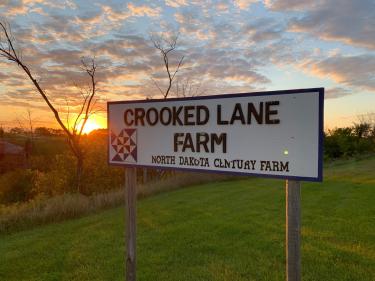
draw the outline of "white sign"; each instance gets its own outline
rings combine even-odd
[[[322,181],[323,104],[324,88],[236,94],[173,99],[108,102],[109,164],[129,166],[182,169],[192,170],[268,176],[299,180]]]

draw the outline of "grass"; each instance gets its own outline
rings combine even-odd
[[[82,195],[77,193],[73,194],[68,193],[55,196],[50,198],[41,196],[29,201],[6,205],[0,205],[0,234],[9,233],[53,222],[58,222],[79,217],[117,206],[123,205],[125,201],[125,191],[123,188],[111,190],[105,193],[94,194],[89,196]],[[178,189],[192,185],[208,182],[233,179],[233,177],[222,175],[195,173],[196,174],[180,172],[174,176],[154,183],[151,182],[146,184],[137,186],[137,194],[138,198],[145,198],[159,193]]]
[[[9,233],[24,229],[35,227],[43,224],[47,224],[53,222],[58,222],[78,217],[123,204],[125,195],[123,190],[115,190],[107,193],[97,194],[89,196],[78,194],[64,194],[50,198],[38,198],[34,200],[22,203],[18,203],[7,206],[0,206],[0,234]]]
[[[166,281],[215,280],[241,281],[246,280],[285,280],[285,197],[283,180],[243,179],[238,181],[210,183],[157,195],[138,201],[138,280]],[[302,183],[302,280],[360,280],[375,281],[375,158],[365,160],[337,163],[326,169],[324,183]],[[53,280],[124,280],[124,208],[115,208],[97,214],[7,235],[0,235],[0,280],[12,281]]]

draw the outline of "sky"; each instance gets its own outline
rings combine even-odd
[[[325,87],[325,129],[352,125],[364,116],[375,114],[375,0],[275,0],[193,1],[181,0],[139,1],[29,0],[0,0],[0,20],[10,25],[17,49],[22,54],[22,58],[60,113],[65,122],[73,118],[82,102],[81,92],[88,88],[89,78],[81,69],[81,59],[96,58],[98,87],[94,113],[88,125],[91,129],[106,126],[106,101],[160,98],[167,87],[167,76],[162,59],[152,40],[157,40],[163,44],[178,34],[176,49],[169,55],[171,71],[175,70],[179,60],[183,57],[183,63],[176,75],[170,96],[184,95],[205,95],[321,87]],[[58,127],[44,101],[18,66],[0,57],[0,125],[4,127],[25,126],[30,118],[35,126]]]

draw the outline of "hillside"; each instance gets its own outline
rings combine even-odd
[[[236,181],[212,183],[165,193],[138,201],[138,280],[166,281],[231,280],[284,280],[285,214],[284,182],[280,180],[248,179]],[[334,164],[326,168],[324,183],[302,183],[302,264],[303,280],[369,280],[375,280],[375,158],[358,161],[348,161]],[[0,280],[14,281],[51,280],[124,280],[124,208],[116,208],[98,214],[0,237]]]

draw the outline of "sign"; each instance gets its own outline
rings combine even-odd
[[[275,177],[289,179],[311,181],[322,181],[323,112],[324,88],[308,89],[263,92],[182,98],[112,102],[108,103],[108,120],[109,140],[108,150],[109,164],[136,167],[167,168]]]

